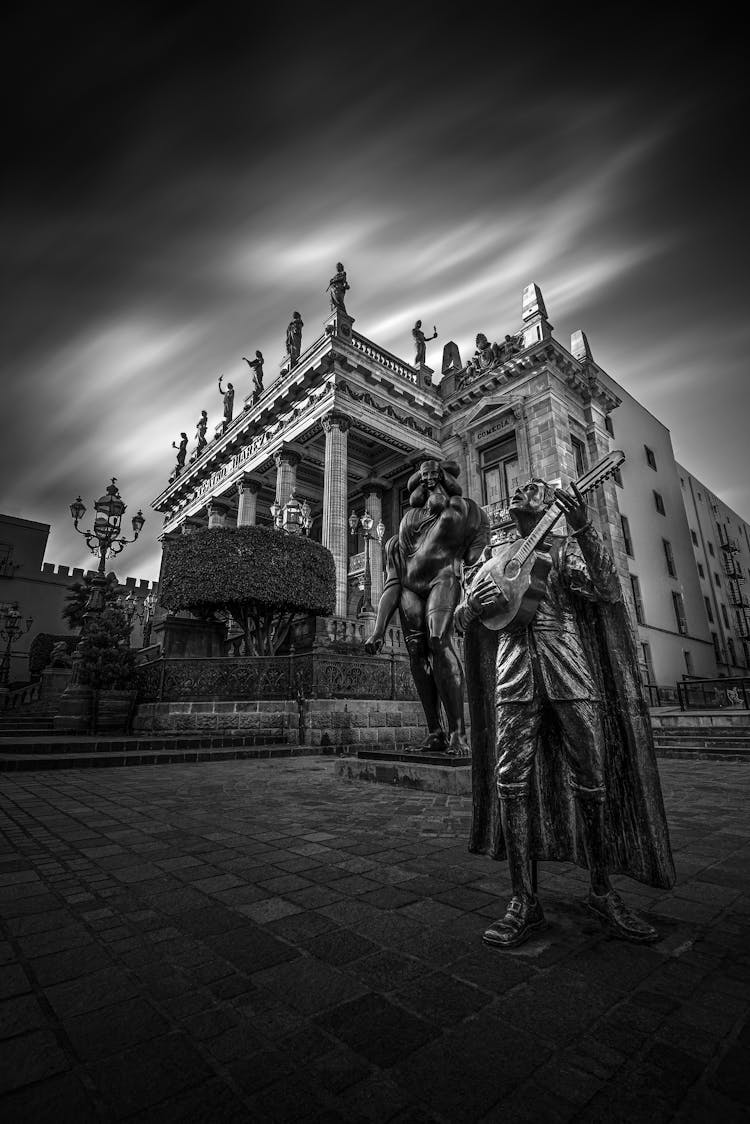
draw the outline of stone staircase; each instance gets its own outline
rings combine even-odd
[[[750,711],[737,710],[733,711],[692,711],[652,714],[655,747],[658,756],[665,758],[692,758],[702,760],[718,760],[750,763]]]

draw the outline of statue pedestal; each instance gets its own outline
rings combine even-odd
[[[328,335],[335,335],[347,340],[351,340],[354,318],[345,313],[340,310],[334,310],[325,323],[325,330]]]
[[[152,643],[161,645],[163,656],[168,657],[214,657],[223,656],[226,637],[226,626],[218,621],[204,621],[197,619],[168,617],[153,625],[152,634]]]
[[[40,699],[47,700],[58,699],[68,687],[72,676],[72,667],[62,667],[58,668],[47,668],[42,671],[40,679]]]
[[[336,762],[335,771],[340,779],[402,786],[409,789],[465,796],[472,794],[471,760],[467,757],[452,757],[442,753],[392,750],[375,747],[363,747],[353,756],[341,758]]]

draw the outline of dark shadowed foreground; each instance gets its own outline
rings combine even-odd
[[[4,776],[0,894],[3,918],[0,1019],[4,1121],[152,1120],[157,1121],[581,1121],[744,1120],[750,1085],[750,826],[747,815],[750,771],[744,764],[660,763],[679,879],[671,893],[627,883],[628,899],[658,925],[666,939],[652,947],[606,940],[581,905],[588,880],[572,866],[542,865],[539,888],[551,927],[514,953],[484,947],[480,936],[507,896],[506,865],[467,854],[469,800],[336,781],[331,760],[309,759]]]

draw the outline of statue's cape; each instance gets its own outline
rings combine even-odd
[[[583,602],[576,599],[582,641],[601,693],[604,727],[604,760],[608,861],[610,872],[623,873],[654,887],[671,888],[675,877],[649,715],[638,677],[635,643],[624,602],[611,604]],[[504,859],[505,851],[495,779],[495,659],[498,636],[476,621],[466,630],[465,654],[471,725],[473,804],[470,850]],[[583,867],[587,865],[563,750],[554,723],[544,720],[532,780],[531,857],[538,860],[571,861]]]

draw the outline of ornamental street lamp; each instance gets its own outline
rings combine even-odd
[[[12,646],[19,638],[27,633],[33,623],[33,617],[28,617],[23,621],[17,602],[12,604],[5,604],[0,611],[0,638],[6,642],[5,648],[0,666],[0,687],[7,687],[9,679]]]
[[[92,583],[91,593],[87,606],[87,611],[101,611],[104,607],[105,564],[107,556],[118,555],[127,544],[137,539],[145,523],[141,510],[132,518],[133,538],[129,540],[121,535],[121,522],[126,506],[120,497],[115,478],[111,482],[105,493],[94,505],[96,516],[93,530],[82,531],[78,525],[86,510],[80,496],[69,507],[76,531],[84,536],[92,553],[100,558],[97,573]]]
[[[307,500],[300,501],[296,496],[294,487],[285,505],[281,506],[276,498],[269,508],[273,518],[275,528],[291,534],[298,534],[303,533],[308,537],[315,518],[311,514],[311,508]]]
[[[360,614],[371,614],[375,611],[371,603],[372,593],[370,558],[370,542],[376,542],[381,545],[385,531],[385,526],[381,519],[378,523],[376,529],[376,536],[371,533],[374,521],[372,516],[366,511],[359,519],[353,510],[348,520],[351,534],[357,535],[359,524],[362,525],[365,542],[365,560],[363,605]]]

